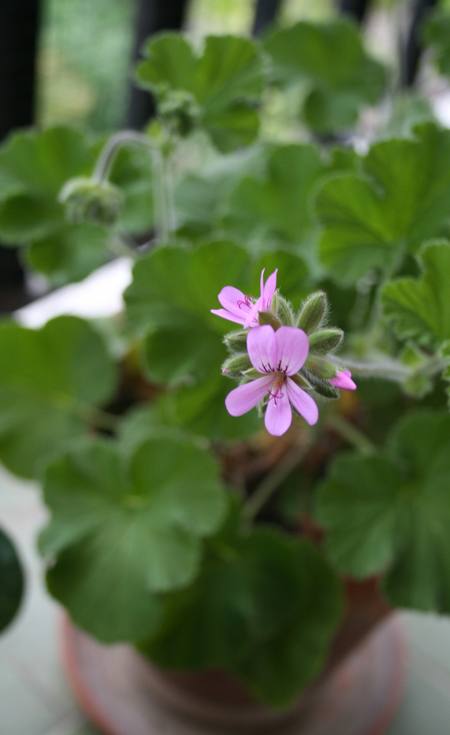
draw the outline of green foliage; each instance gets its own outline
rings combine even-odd
[[[402,279],[390,283],[383,289],[382,300],[384,315],[393,325],[400,339],[413,339],[420,344],[430,347],[438,347],[442,342],[450,339],[450,243],[446,241],[428,244],[419,254],[419,261],[424,272],[419,280],[409,279]]]
[[[308,91],[303,107],[303,116],[306,124],[315,132],[326,133],[346,128],[355,123],[361,107],[377,103],[385,88],[385,71],[382,65],[368,56],[364,50],[358,28],[348,20],[336,18],[325,23],[316,23],[301,21],[292,26],[274,31],[263,44],[273,63],[273,79],[283,86],[305,83]]]
[[[318,230],[311,213],[310,200],[313,188],[327,169],[317,147],[310,144],[291,144],[274,147],[268,154],[264,177],[245,177],[237,185],[230,195],[224,221],[225,231],[234,239],[256,249],[274,249],[278,247],[302,254],[310,259],[311,247],[317,238]]]
[[[110,229],[91,223],[69,222],[65,215],[64,205],[57,200],[60,190],[69,179],[90,176],[101,146],[100,141],[87,138],[83,133],[69,128],[57,127],[38,131],[17,132],[10,137],[0,150],[0,237],[5,244],[29,246],[28,258],[31,265],[59,283],[82,278],[109,258]],[[134,150],[122,150],[115,161],[110,179],[120,190],[123,196],[123,208],[118,222],[132,231],[149,229],[151,223],[151,196],[150,165],[145,155]]]
[[[425,41],[433,48],[435,55],[435,61],[440,72],[446,76],[450,76],[450,12],[441,8],[437,8],[427,17],[425,27]]]
[[[258,528],[250,536],[226,535],[213,540],[201,575],[191,587],[167,598],[163,622],[154,636],[140,645],[140,650],[161,666],[178,669],[194,669],[226,667],[245,680],[256,696],[273,707],[283,707],[290,703],[302,688],[320,671],[333,636],[340,621],[342,602],[339,582],[318,551],[304,540],[292,539],[275,530]]]
[[[415,129],[415,139],[389,140],[374,144],[367,155],[360,160],[360,173],[332,177],[319,191],[316,202],[316,212],[324,228],[319,247],[322,262],[341,283],[352,284],[374,267],[389,270],[400,267],[407,253],[415,254],[424,240],[445,235],[449,230],[448,212],[450,207],[450,132],[429,123]]]
[[[15,547],[7,534],[0,528],[0,632],[4,630],[11,622],[17,613],[21,603],[24,589],[24,578],[22,568]]]
[[[259,119],[254,107],[259,100],[263,87],[263,60],[256,44],[249,40],[233,36],[210,36],[206,38],[203,53],[198,57],[188,42],[181,36],[171,33],[164,33],[148,42],[144,48],[146,59],[137,68],[137,78],[140,85],[156,94],[159,105],[159,113],[168,125],[180,134],[186,134],[193,128],[199,126],[206,130],[217,148],[224,153],[253,142],[258,133]]]
[[[210,454],[190,442],[166,438],[152,438],[139,446],[125,459],[113,444],[94,439],[78,449],[65,453],[48,466],[45,478],[44,497],[52,512],[52,519],[40,538],[40,550],[47,555],[56,555],[56,561],[49,569],[47,579],[50,592],[67,607],[76,623],[103,641],[134,640],[149,634],[158,622],[161,610],[158,594],[183,587],[191,582],[198,573],[202,555],[202,538],[213,533],[223,520],[226,510],[226,498],[221,485],[217,463]]]
[[[430,413],[418,411],[404,417],[391,437],[386,450],[368,457],[351,454],[339,456],[332,465],[330,476],[319,489],[317,505],[317,518],[327,531],[326,544],[329,557],[340,570],[356,577],[366,577],[385,571],[384,589],[395,606],[450,613],[450,588],[449,579],[450,557],[450,506],[448,488],[450,465],[450,417],[444,413]]]
[[[300,298],[307,270],[304,263],[298,257],[284,252],[272,253],[253,261],[244,249],[229,242],[206,243],[193,250],[180,246],[156,249],[136,264],[133,273],[133,282],[125,293],[128,319],[132,326],[145,335],[144,351],[146,371],[152,380],[174,387],[186,385],[164,401],[164,409],[169,420],[187,424],[193,431],[215,437],[234,438],[255,429],[254,416],[243,416],[237,420],[229,416],[223,409],[223,402],[231,386],[219,371],[226,356],[223,337],[230,328],[230,322],[210,313],[210,309],[219,307],[217,296],[223,287],[232,284],[246,293],[259,295],[259,281],[262,268],[266,267],[266,276],[278,266],[280,279],[286,274],[286,291],[291,298]]]
[[[50,456],[59,451],[64,444],[85,434],[88,428],[88,422],[94,423],[95,407],[103,405],[111,398],[116,386],[116,371],[99,336],[88,323],[76,317],[64,316],[51,320],[40,330],[26,329],[13,322],[0,323],[0,459],[10,470],[23,477],[36,477]]]

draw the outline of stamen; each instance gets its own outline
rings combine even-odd
[[[250,301],[250,298],[253,298],[246,295],[244,295],[244,300],[238,300],[237,303],[238,306],[241,310],[242,306],[246,306],[247,308],[251,308],[252,305]]]

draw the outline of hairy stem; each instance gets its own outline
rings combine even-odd
[[[92,177],[99,183],[106,181],[108,179],[116,154],[122,146],[128,144],[141,145],[149,149],[154,150],[154,144],[152,139],[145,135],[131,130],[125,130],[111,137],[102,150],[96,164]]]
[[[309,450],[313,442],[313,436],[311,435],[302,446],[294,446],[285,456],[262,481],[258,486],[255,491],[244,505],[243,512],[243,520],[248,525],[258,514],[263,507],[272,496],[276,492],[280,485],[301,462]]]
[[[364,454],[369,455],[377,451],[376,445],[360,430],[341,415],[332,415],[326,420],[326,425],[335,431],[350,444]]]

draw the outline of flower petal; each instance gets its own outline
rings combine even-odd
[[[211,313],[236,323],[243,325],[245,320],[244,316],[235,315],[224,309],[210,309]]]
[[[298,386],[297,386],[295,382],[289,378],[287,378],[284,385],[287,394],[291,403],[298,413],[311,425],[317,423],[319,413],[317,405],[311,396]]]
[[[261,310],[268,311],[271,309],[272,300],[276,289],[277,273],[277,268],[274,273],[269,276],[263,289],[261,294],[263,303],[263,309]]]
[[[244,323],[244,328],[254,326],[258,326],[258,314],[262,309],[261,303],[261,299],[257,299],[259,300],[253,305],[251,309],[246,315]]]
[[[278,329],[276,333],[276,338],[278,347],[276,364],[276,368],[285,371],[287,375],[293,375],[298,372],[305,362],[309,352],[309,341],[305,332],[299,328],[283,326]]]
[[[246,318],[252,307],[248,303],[248,297],[239,290],[231,286],[225,286],[218,295],[218,300],[222,306],[236,316],[242,316],[243,320]]]
[[[265,396],[270,390],[274,382],[274,379],[272,375],[259,378],[236,388],[229,393],[225,400],[225,404],[228,411],[232,416],[240,416],[246,413],[256,406]]]
[[[329,382],[336,387],[340,389],[349,390],[356,390],[357,387],[355,383],[351,378],[351,372],[348,370],[344,370],[346,371],[338,372],[337,377],[330,379]]]
[[[248,334],[247,339],[247,348],[250,359],[254,368],[261,373],[272,373],[275,369],[277,354],[277,342],[275,333],[273,329],[270,325],[254,327]]]
[[[265,417],[265,425],[267,430],[271,435],[280,436],[286,432],[290,426],[292,421],[292,412],[287,391],[286,392],[286,381],[282,386],[276,397],[271,397],[268,402]]]

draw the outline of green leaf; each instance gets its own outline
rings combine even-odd
[[[199,107],[199,117],[191,122],[201,126],[208,132],[217,148],[223,152],[229,152],[241,146],[251,144],[258,133],[259,119],[252,106],[259,100],[263,87],[263,63],[261,54],[255,43],[247,39],[229,35],[206,37],[203,53],[198,57],[185,39],[175,33],[164,33],[149,42],[143,50],[147,60],[138,65],[137,74],[138,81],[143,87],[155,92],[160,104],[169,93],[189,93]],[[180,95],[180,105],[186,101]]]
[[[11,540],[1,528],[0,531],[0,632],[6,628],[16,615],[22,600],[24,588],[24,578],[22,568],[15,548]]]
[[[385,72],[384,67],[365,53],[357,27],[351,21],[336,18],[325,23],[299,22],[292,26],[274,31],[265,42],[264,47],[273,63],[273,79],[283,86],[307,82],[310,90],[303,107],[303,114],[306,124],[316,132],[327,133],[347,127],[355,123],[361,107],[376,104],[384,90],[385,82]]]
[[[106,228],[96,224],[90,223],[71,224],[67,223],[42,239],[37,239],[32,242],[26,252],[25,259],[29,266],[51,278],[53,285],[57,286],[64,285],[70,276],[70,280],[79,280],[100,266],[105,263],[105,255],[108,251],[107,246],[112,234]]]
[[[444,413],[433,413],[417,411],[405,417],[396,429],[390,440],[386,451],[370,457],[364,457],[351,454],[339,457],[333,464],[329,477],[318,490],[317,518],[327,531],[327,550],[332,561],[340,570],[357,577],[366,577],[379,572],[385,572],[384,586],[390,600],[395,606],[437,611],[443,613],[450,613],[450,504],[448,490],[448,479],[450,468],[450,416]]]
[[[414,339],[420,344],[433,347],[450,338],[450,243],[445,241],[428,244],[420,253],[419,260],[423,270],[423,275],[419,280],[403,279],[389,283],[382,291],[382,304],[385,317],[392,323],[398,336],[402,339]]]
[[[322,262],[337,280],[350,284],[366,274],[370,268],[394,269],[401,265],[403,257],[408,253],[415,254],[424,240],[445,235],[449,230],[448,212],[450,205],[450,131],[440,129],[431,122],[415,129],[415,139],[389,140],[374,144],[367,155],[361,159],[361,174],[336,176],[324,184],[316,199],[316,212],[324,228],[319,247]]]
[[[3,322],[0,326],[0,458],[9,469],[20,476],[35,477],[51,455],[59,451],[65,442],[83,435],[87,430],[86,422],[93,407],[104,405],[112,396],[116,386],[116,371],[99,336],[87,322],[75,317],[63,316],[50,321],[40,330],[27,329],[12,322]]]
[[[434,59],[440,72],[446,76],[450,76],[450,14],[447,9],[437,8],[432,12],[427,15],[424,31],[424,34],[426,43],[433,47],[434,54]]]
[[[218,464],[210,454],[189,442],[167,438],[155,438],[141,444],[126,461],[112,444],[96,440],[55,460],[47,469],[44,488],[45,499],[52,511],[52,519],[41,535],[40,546],[44,554],[56,555],[56,562],[48,571],[47,579],[50,592],[67,607],[75,622],[102,641],[135,640],[150,633],[159,620],[161,609],[159,593],[180,588],[190,583],[198,575],[202,554],[203,538],[213,533],[223,520],[226,509],[226,497],[221,486]]]
[[[229,197],[228,210],[224,219],[225,230],[232,237],[242,242],[267,249],[295,247],[295,252],[308,254],[319,233],[310,211],[310,199],[313,188],[326,170],[326,165],[321,159],[318,149],[310,144],[291,144],[276,147],[268,154],[266,172],[263,178],[247,177],[240,181]]]
[[[201,575],[191,588],[167,599],[163,624],[154,636],[140,645],[140,650],[161,666],[178,669],[196,669],[227,667],[245,679],[258,698],[275,707],[287,705],[320,670],[333,634],[340,620],[341,600],[339,582],[318,553],[307,541],[291,539],[274,530],[258,528],[248,537],[222,538],[215,539]]]
[[[62,127],[54,127],[39,131],[21,131],[13,134],[0,149],[0,236],[3,242],[10,245],[28,245],[28,263],[51,278],[56,285],[83,278],[111,257],[108,248],[111,230],[97,225],[69,223],[66,219],[64,207],[57,199],[64,184],[71,179],[91,175],[102,144],[100,139],[91,139],[79,131]],[[146,232],[152,227],[151,165],[148,154],[133,149],[123,149],[117,154],[111,173],[111,181],[121,189],[124,199],[118,224],[131,232]]]

